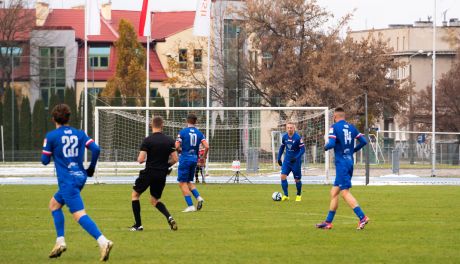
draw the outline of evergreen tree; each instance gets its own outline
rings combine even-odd
[[[71,116],[70,125],[77,128],[79,123],[79,117],[77,109],[76,94],[74,89],[72,88],[67,88],[65,91],[64,103],[68,105],[70,107],[71,111]]]
[[[21,150],[28,150],[32,149],[31,126],[31,113],[30,102],[28,98],[29,97],[23,97],[20,110],[19,125],[19,132],[18,149]]]
[[[51,95],[49,103],[48,110],[47,121],[48,119],[47,125],[47,129],[49,130],[53,130],[55,129],[55,125],[52,119],[52,111],[55,106],[60,103],[62,103],[60,100],[59,96],[55,93]]]
[[[3,103],[0,99],[0,126],[3,125]]]
[[[88,136],[93,137],[93,133],[94,129],[93,124],[94,124],[93,119],[94,121],[94,109],[92,101],[88,99],[88,119],[87,123],[88,125],[88,131],[86,131],[88,135]]]
[[[31,138],[32,149],[38,150],[42,148],[42,144],[46,134],[46,129],[47,117],[45,109],[45,105],[41,99],[35,102],[32,115],[32,119]]]
[[[165,98],[160,95],[160,96],[156,98],[152,106],[155,107],[165,107]],[[166,110],[159,110],[155,111],[155,115],[159,115],[163,117],[164,118],[166,118]]]
[[[4,132],[4,137],[5,151],[11,151],[16,149],[17,143],[17,139],[16,135],[13,139],[13,132],[15,136],[17,132],[17,123],[18,117],[17,104],[16,100],[13,100],[12,95],[12,89],[6,89],[4,96],[3,122]],[[14,146],[12,145],[14,140]],[[14,116],[14,122],[13,119],[13,114]]]

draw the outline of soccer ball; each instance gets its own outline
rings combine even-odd
[[[275,201],[281,201],[282,197],[282,194],[279,192],[274,192],[272,195],[272,199]]]

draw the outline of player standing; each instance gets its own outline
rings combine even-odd
[[[296,131],[295,125],[291,122],[286,122],[286,131],[287,133],[283,135],[282,139],[282,143],[279,150],[278,155],[278,164],[282,167],[281,174],[281,184],[283,192],[282,201],[286,201],[289,200],[288,189],[288,184],[287,177],[291,171],[292,172],[296,183],[297,192],[296,201],[299,202],[301,201],[302,184],[301,179],[301,170],[302,156],[305,152],[305,147],[303,141],[301,137]],[[281,158],[285,149],[286,149],[286,153],[283,161],[281,161]]]
[[[204,152],[204,148],[200,148],[198,155],[198,161],[195,173],[195,182],[197,183],[201,182],[199,180],[199,175],[201,175],[203,185],[205,183],[204,168],[206,164],[206,160],[203,158]]]
[[[325,146],[325,151],[334,148],[335,156],[336,176],[333,187],[330,192],[331,197],[330,206],[330,210],[324,222],[316,225],[317,228],[324,229],[331,229],[333,219],[338,208],[338,196],[340,192],[343,198],[353,210],[358,217],[359,221],[357,229],[363,229],[369,220],[360,207],[356,199],[354,198],[349,189],[352,187],[351,183],[351,179],[353,175],[353,167],[354,161],[353,154],[358,151],[367,144],[367,142],[363,135],[352,125],[345,121],[345,113],[343,108],[339,107],[334,110],[334,120],[336,123],[329,129],[329,138],[328,142]],[[359,144],[355,147],[355,139],[359,140]]]
[[[141,195],[150,186],[151,204],[159,210],[166,218],[172,230],[177,230],[177,225],[174,219],[170,214],[165,205],[160,200],[163,191],[166,183],[166,178],[170,171],[169,168],[177,162],[178,158],[175,149],[175,142],[173,138],[162,133],[163,125],[163,118],[159,116],[155,116],[152,120],[152,130],[153,134],[145,138],[141,146],[137,161],[141,164],[146,162],[145,169],[140,171],[139,176],[135,182],[131,196],[132,200],[132,208],[135,220],[135,224],[131,227],[131,231],[143,231],[140,211],[141,211],[139,199]],[[171,157],[171,161],[167,160]]]
[[[193,182],[194,177],[197,164],[200,144],[203,144],[204,148],[203,159],[206,160],[209,146],[204,136],[199,129],[195,127],[197,120],[197,116],[192,113],[187,116],[187,127],[180,131],[175,144],[176,148],[181,154],[179,158],[178,172],[178,176],[177,180],[187,205],[187,208],[182,212],[191,212],[202,209],[204,200],[200,195]],[[195,209],[190,193],[191,192],[198,202]]]
[[[54,161],[58,180],[58,190],[50,200],[49,205],[54,222],[57,235],[56,243],[49,256],[51,258],[57,258],[67,249],[64,237],[64,215],[62,211],[63,205],[67,205],[74,219],[92,236],[97,240],[100,248],[100,261],[106,261],[113,246],[113,242],[109,240],[103,235],[90,217],[86,214],[83,202],[80,193],[85,184],[87,177],[93,176],[100,151],[99,146],[81,130],[68,126],[71,114],[69,106],[65,104],[58,104],[53,108],[52,115],[52,119],[56,126],[56,129],[48,133],[44,141],[41,159],[42,163],[46,165],[50,163],[52,156]],[[92,151],[92,155],[91,162],[87,170],[84,169],[83,162],[85,147]]]

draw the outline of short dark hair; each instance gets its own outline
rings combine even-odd
[[[69,106],[65,104],[59,104],[55,106],[52,111],[52,117],[55,122],[61,125],[64,125],[68,123],[70,119],[71,111]]]
[[[196,124],[197,120],[197,116],[193,113],[190,113],[189,115],[188,113],[187,119],[187,123],[191,124],[195,125],[193,124]]]
[[[164,123],[163,118],[160,116],[155,116],[154,118],[153,116],[152,123],[152,127],[155,128],[162,128]]]
[[[338,107],[336,108],[335,108],[334,112],[340,112],[345,113],[344,109],[342,107]]]

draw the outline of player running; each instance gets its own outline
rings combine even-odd
[[[74,219],[98,242],[100,249],[100,261],[107,261],[111,250],[113,246],[113,242],[109,240],[103,235],[90,217],[86,214],[83,202],[80,193],[85,184],[88,176],[92,178],[99,155],[100,149],[98,145],[82,131],[68,126],[71,114],[69,106],[65,104],[58,104],[53,108],[52,115],[52,119],[56,126],[56,129],[48,133],[44,141],[41,159],[42,163],[46,165],[50,163],[52,156],[54,161],[57,174],[58,184],[58,190],[51,199],[49,203],[49,208],[51,211],[57,235],[56,243],[49,256],[51,258],[58,258],[67,249],[64,237],[64,215],[62,211],[63,205],[67,205]],[[86,171],[83,166],[83,160],[85,147],[92,151],[92,155],[91,162]]]
[[[146,163],[145,169],[140,171],[139,176],[135,181],[131,195],[132,201],[132,207],[135,223],[130,229],[132,231],[143,231],[141,219],[141,211],[139,199],[143,192],[150,187],[150,198],[151,204],[159,210],[166,218],[172,231],[178,229],[176,222],[167,209],[164,203],[160,201],[166,182],[166,177],[172,171],[168,169],[176,163],[178,159],[175,149],[175,139],[162,133],[164,123],[163,118],[159,116],[155,116],[152,120],[152,134],[145,138],[140,148],[138,159],[139,164]]]
[[[353,167],[354,161],[353,154],[358,151],[367,144],[365,137],[352,125],[345,121],[345,113],[343,108],[339,107],[334,110],[334,119],[336,123],[329,129],[329,138],[328,142],[325,146],[325,152],[333,148],[334,148],[335,156],[336,176],[333,187],[330,192],[331,197],[330,206],[330,210],[325,221],[316,225],[317,228],[324,229],[331,229],[333,219],[338,208],[338,196],[340,192],[343,198],[353,210],[359,219],[357,230],[364,229],[365,225],[368,223],[369,219],[364,213],[351,193],[349,189],[352,187],[351,183],[351,179],[353,175]],[[359,140],[359,144],[355,147],[355,139]]]
[[[187,127],[180,131],[176,141],[175,146],[179,153],[180,153],[178,169],[178,176],[177,180],[187,205],[183,212],[191,212],[202,209],[204,200],[200,195],[193,181],[197,164],[200,144],[203,144],[204,148],[203,159],[206,159],[209,147],[204,135],[195,126],[197,119],[195,114],[192,113],[187,116]],[[198,202],[195,209],[190,193],[191,192]]]
[[[305,152],[305,147],[303,141],[301,137],[296,131],[295,125],[291,122],[286,122],[286,131],[287,133],[283,135],[282,139],[282,143],[279,149],[278,156],[278,164],[282,167],[281,172],[281,184],[283,192],[282,201],[286,201],[289,200],[288,189],[288,184],[287,177],[291,171],[292,172],[296,183],[297,192],[296,201],[299,202],[301,201],[302,186],[301,177],[302,177],[301,172],[302,157]],[[285,149],[286,149],[286,153],[284,157],[284,161],[281,160],[281,158]]]

